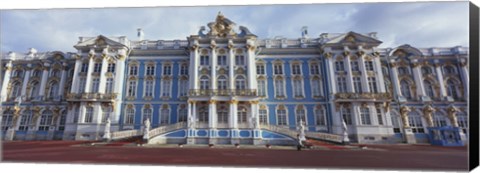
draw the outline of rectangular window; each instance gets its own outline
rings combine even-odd
[[[180,69],[180,74],[183,75],[188,75],[188,66],[186,65],[182,65]]]
[[[130,97],[135,97],[136,95],[136,89],[137,85],[136,87],[137,84],[136,83],[138,82],[134,81],[129,81],[128,89],[127,92],[127,96]]]
[[[245,59],[243,55],[236,55],[235,57],[235,61],[237,66],[244,66],[245,64]]]
[[[416,115],[410,116],[410,114],[408,118],[409,120],[409,124],[411,127],[413,133],[425,133],[422,122],[421,117]]]
[[[79,80],[79,89],[78,87],[79,91],[77,92],[81,93],[84,93],[85,91],[86,83],[86,79],[85,77],[81,77]]]
[[[352,71],[359,72],[360,71],[359,66],[359,65],[358,61],[352,61],[350,62]]]
[[[354,91],[354,92],[358,93],[362,93],[362,91],[361,78],[359,77],[353,77]]]
[[[171,75],[172,67],[171,65],[165,65],[163,69],[163,75]]]
[[[293,64],[292,67],[292,74],[297,75],[301,75],[302,73],[301,72],[301,68],[299,64]]]
[[[361,110],[360,114],[361,124],[364,125],[371,125],[371,119],[370,115],[369,108],[363,107],[359,110]]]
[[[188,84],[188,80],[180,80],[179,93],[179,95],[180,97],[187,96],[188,86],[189,88]]]
[[[114,85],[113,78],[107,78],[105,92],[107,94],[113,93],[113,89]]]
[[[86,72],[84,73],[88,72],[88,68],[89,64],[87,63],[83,63],[81,68],[81,72]]]
[[[376,82],[376,78],[374,77],[368,77],[368,80],[370,92],[374,93],[378,93],[377,83]]]
[[[374,71],[373,62],[374,61],[365,61],[365,67],[366,69],[364,70],[369,71]]]
[[[91,107],[87,107],[86,110],[84,121],[84,123],[92,123],[93,121],[93,108]]]
[[[281,64],[275,64],[274,67],[274,74],[277,75],[282,75],[283,73],[283,68]]]
[[[297,97],[303,97],[303,88],[302,81],[300,80],[295,80],[293,81],[294,85],[294,96]]]
[[[135,65],[131,66],[130,65],[129,71],[129,75],[137,75],[138,73],[138,67]]]
[[[143,109],[143,121],[146,121],[144,120],[149,119],[150,122],[152,122],[152,109],[148,109],[147,108]]]
[[[200,65],[207,66],[209,65],[209,56],[200,56]]]
[[[263,64],[259,64],[256,66],[257,74],[260,75],[265,75],[265,66]]]
[[[316,125],[324,126],[326,125],[326,121],[325,114],[323,110],[324,109],[316,109],[315,112],[316,121]]]
[[[338,91],[336,92],[344,93],[342,92],[347,92],[347,88],[346,79],[345,77],[337,77],[337,83]]]
[[[222,66],[226,66],[227,64],[227,57],[225,55],[221,55],[217,57],[217,65]]]
[[[94,66],[94,73],[99,73],[101,70],[102,64],[100,63],[95,63]]]
[[[395,133],[401,133],[400,128],[400,124],[398,120],[398,116],[396,116],[392,115],[391,118],[392,119],[393,131]]]
[[[107,67],[107,72],[115,73],[113,72],[115,72],[115,68],[116,64],[114,63],[109,63]]]
[[[310,67],[310,73],[313,75],[319,75],[320,73],[319,65],[315,63],[316,64],[311,64]]]
[[[342,61],[336,61],[335,63],[335,67],[337,72],[341,71],[345,71],[344,66],[344,62]]]
[[[258,87],[257,85],[258,89],[258,96],[262,96],[265,97],[266,95],[266,81],[264,80],[258,80],[257,83]]]
[[[379,125],[384,125],[383,120],[383,116],[380,108],[377,108],[376,110],[378,122]]]
[[[160,121],[160,125],[164,125],[168,124],[169,120],[170,112],[169,114],[169,109],[167,109],[163,108],[162,110],[161,108]]]
[[[93,78],[92,82],[92,86],[91,91],[93,93],[97,93],[99,92],[99,88],[100,80],[99,78]]]
[[[277,110],[277,125],[287,125],[287,119],[286,110],[282,110],[284,109],[280,110]]]
[[[144,92],[145,97],[153,97],[154,81],[149,80],[145,82],[145,94]]]
[[[134,123],[134,119],[135,113],[134,109],[128,108],[126,112],[125,120],[125,124],[128,125],[133,125]]]
[[[263,110],[259,110],[259,120],[260,124],[268,124],[267,115],[267,110],[261,109]]]
[[[312,92],[314,97],[318,97],[322,95],[322,88],[324,87],[322,87],[320,79],[312,79],[311,84]]]
[[[220,123],[224,124],[228,123],[228,112],[225,110],[220,110],[216,113],[218,114],[218,118],[216,119],[218,119],[218,123]]]
[[[169,97],[170,95],[170,91],[171,81],[169,80],[165,80],[163,81],[162,92],[162,97]]]
[[[30,111],[26,111],[26,113],[24,113],[21,117],[19,128],[19,131],[26,131],[28,130],[28,126],[30,123],[32,116],[32,112]]]
[[[275,80],[275,91],[276,97],[283,97],[284,95],[284,85],[283,80]]]
[[[348,125],[352,125],[353,123],[351,115],[351,109],[347,107],[343,107],[341,110],[343,121],[346,121],[344,122]]]
[[[146,75],[151,75],[151,76],[155,74],[155,67],[150,65],[151,66],[147,66],[146,71]]]
[[[62,114],[60,117],[58,129],[60,131],[64,131],[65,127],[66,119],[66,114]]]
[[[186,122],[187,120],[187,113],[188,115],[187,109],[180,109],[179,112],[179,118],[178,122]]]

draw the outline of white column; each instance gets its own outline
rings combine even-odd
[[[417,86],[417,92],[420,97],[421,99],[421,97],[426,95],[425,92],[423,84],[422,75],[420,69],[420,65],[418,64],[418,60],[413,60],[413,69],[414,79]]]
[[[214,100],[210,100],[209,103],[209,118],[208,127],[211,128],[216,128],[216,123],[217,125],[216,121],[217,117],[216,112],[216,101]]]
[[[366,93],[370,92],[370,89],[368,85],[367,74],[367,72],[365,68],[365,59],[364,61],[365,55],[361,55],[359,58],[360,61],[359,66],[361,74],[361,78],[362,88],[363,92],[368,92]]]
[[[238,128],[238,124],[237,119],[238,119],[237,114],[237,107],[238,101],[234,100],[231,100],[229,105],[230,109],[230,111],[229,115],[231,115],[231,117],[229,117],[229,120],[230,128],[236,128],[234,129]]]
[[[256,70],[255,72],[256,66],[256,60],[254,50],[255,50],[254,47],[249,47],[251,48],[247,48],[247,54],[246,58],[247,62],[247,74],[248,76],[247,81],[248,89],[257,89]]]
[[[192,111],[193,119],[195,122],[194,124],[196,125],[196,121],[197,123],[198,122],[197,117],[196,102],[194,102],[196,101],[192,102]]]
[[[350,57],[351,56],[346,56],[345,58],[347,77],[347,91],[349,92],[353,92],[351,93],[355,92],[353,87],[352,70],[350,62],[351,62]],[[334,81],[333,79],[332,81]]]
[[[443,74],[441,70],[441,66],[438,61],[439,60],[435,60],[435,65],[436,75],[439,83],[440,89],[440,97],[442,100],[447,96],[445,87],[444,83]]]
[[[82,62],[81,57],[77,57],[76,61],[75,62],[74,73],[72,81],[71,93],[78,93],[79,89],[78,91],[79,79],[79,74],[82,64]]]
[[[466,60],[462,60],[461,64],[460,65],[460,73],[464,90],[464,98],[468,100],[469,98],[469,74],[467,66],[467,64]]]
[[[94,56],[92,55],[93,56],[89,57],[87,74],[86,81],[85,89],[85,93],[91,93],[91,89],[92,77],[93,70],[95,62],[94,61]]]
[[[402,94],[400,90],[400,83],[398,77],[398,72],[396,64],[395,64],[392,59],[391,64],[391,71],[392,75],[390,76],[394,77],[391,79],[394,81],[392,81],[394,89],[396,92],[396,93],[399,97],[403,95]]]
[[[190,78],[189,86],[190,84],[190,89],[199,89],[199,81],[198,83],[199,77],[198,71],[199,61],[198,48],[193,48],[195,49],[191,50],[190,57],[190,65],[189,70]]]
[[[67,71],[66,70],[68,64],[67,63],[63,63],[62,71],[61,76],[59,87],[58,95],[61,96],[65,97],[64,94],[63,95],[66,86],[65,82],[66,82]],[[69,85],[71,84],[66,84]]]
[[[23,80],[21,94],[22,96],[26,96],[27,95],[26,90],[26,89],[28,85],[29,80],[31,73],[31,64],[28,64],[27,66],[27,70],[26,68],[24,78]]]
[[[188,105],[187,110],[188,114],[186,115],[188,116],[187,118],[187,122],[189,129],[191,126],[190,124],[192,123],[190,117],[193,117],[192,112],[192,102],[190,101],[188,101]]]
[[[216,71],[217,61],[216,47],[212,47],[211,52],[211,64],[212,62],[211,69],[211,89],[213,90],[217,89]]]
[[[106,78],[105,74],[107,73],[108,64],[107,60],[107,56],[106,56],[102,58],[102,64],[100,74],[99,92],[100,93],[105,93],[106,81],[107,81]]]
[[[233,90],[235,86],[234,81],[235,81],[234,70],[235,65],[234,62],[235,64],[234,55],[234,51],[233,53],[234,48],[233,47],[228,50],[229,54],[228,52],[229,69],[229,88]]]
[[[81,102],[80,105],[79,110],[79,114],[78,118],[79,118],[77,122],[80,124],[80,123],[84,123],[86,108],[85,102]]]
[[[376,80],[378,88],[380,93],[384,93],[386,92],[386,88],[384,78],[384,76],[381,64],[380,57],[378,56],[374,56],[376,57],[373,57],[376,70]]]
[[[330,81],[328,82],[330,86],[330,89],[332,93],[336,93],[337,91],[336,85],[335,70],[333,67],[333,61],[335,61],[331,58],[333,57],[326,57],[327,67],[328,67],[327,72],[329,76]]]
[[[248,119],[248,123],[250,128],[256,128],[250,125],[252,125],[252,120],[256,121],[255,122],[254,124],[256,124],[258,128],[259,124],[258,109],[258,105],[256,101],[251,101],[250,104],[251,108],[250,109],[250,117]]]
[[[93,122],[99,124],[101,123],[102,117],[103,112],[102,107],[100,102],[98,102],[94,104],[94,117]]]
[[[119,58],[121,59],[117,59],[115,65],[115,78],[113,83],[114,87],[114,93],[118,93],[119,97],[123,92],[123,90],[125,79],[125,59],[127,58]],[[119,98],[118,96],[117,98]]]
[[[5,73],[3,79],[3,81],[1,91],[0,98],[1,96],[1,102],[5,102],[8,97],[8,93],[7,89],[10,82],[10,78],[12,70],[12,61],[10,61],[6,64],[5,69],[6,67]]]
[[[47,84],[48,76],[48,68],[49,64],[45,63],[44,66],[46,67],[44,67],[41,81],[40,86],[40,90],[38,91],[40,91],[39,95],[41,99],[42,100],[46,98],[44,98],[45,94],[45,89]]]

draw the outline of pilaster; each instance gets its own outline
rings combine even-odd
[[[106,81],[106,76],[108,65],[107,58],[109,57],[105,55],[105,56],[102,57],[102,64],[100,74],[100,75],[99,92],[97,93],[103,93],[101,94],[105,93],[106,83],[107,79]]]
[[[25,73],[22,85],[21,95],[23,96],[27,96],[27,91],[26,91],[30,77],[31,73],[31,64],[28,64],[26,70],[25,68]]]
[[[1,92],[0,96],[1,98],[1,102],[5,102],[7,100],[8,96],[8,89],[7,89],[10,82],[10,79],[12,71],[12,61],[10,61],[6,64],[5,69],[6,67],[5,73],[3,79],[2,87],[0,92]]]

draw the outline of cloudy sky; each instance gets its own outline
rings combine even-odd
[[[247,26],[251,32],[262,38],[272,38],[276,36],[281,36],[289,38],[300,38],[300,28],[307,25],[310,37],[317,37],[322,33],[341,33],[351,31],[363,33],[370,32],[378,32],[378,37],[384,43],[379,47],[392,47],[404,44],[420,47],[446,47],[459,45],[468,47],[468,2],[427,2],[409,3],[373,3],[339,4],[295,5],[244,6],[175,7],[141,8],[112,8],[78,9],[6,10],[0,11],[0,46],[2,52],[14,51],[21,52],[26,52],[28,48],[32,47],[42,51],[75,51],[73,47],[80,36],[95,36],[100,34],[108,36],[126,36],[132,40],[136,40],[136,28],[144,28],[146,39],[154,40],[183,39],[192,34],[197,34],[199,27],[213,21],[219,11],[239,26]]]

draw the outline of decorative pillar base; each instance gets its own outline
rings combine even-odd
[[[195,142],[194,137],[187,137],[187,145],[191,145],[195,144]]]
[[[187,132],[187,145],[191,145],[195,144],[195,130],[193,129],[188,129]]]
[[[6,141],[13,141],[15,134],[15,130],[10,128],[6,131],[4,139]]]
[[[210,137],[208,140],[208,144],[217,144],[217,139],[215,138]]]
[[[263,145],[263,143],[264,143],[262,138],[254,138],[253,143],[255,145]]]
[[[240,144],[240,139],[238,138],[231,138],[231,144],[235,144],[233,145],[237,144]]]
[[[416,142],[417,144],[416,139],[413,132],[412,132],[411,128],[404,128],[404,134],[403,132],[405,142],[408,144],[416,144]]]

